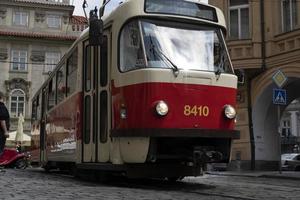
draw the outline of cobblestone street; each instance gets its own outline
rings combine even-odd
[[[199,199],[203,200],[222,199],[226,200],[233,199],[242,199],[246,200],[263,199],[300,199],[300,180],[252,177],[236,176],[206,175],[202,177],[192,178],[189,177],[180,182],[170,183],[165,181],[149,180],[148,181],[142,180],[134,181],[122,180],[111,182],[106,184],[76,179],[71,176],[53,173],[47,174],[41,169],[31,169],[23,170],[5,169],[5,172],[0,172],[0,199],[37,199],[41,200],[46,199],[103,199],[109,200],[120,199],[130,199],[145,200],[152,199],[165,200],[178,199],[182,200]]]

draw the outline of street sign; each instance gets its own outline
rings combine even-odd
[[[273,89],[273,104],[280,105],[286,105],[287,99],[286,90],[282,89]]]
[[[281,70],[278,70],[273,76],[272,78],[276,85],[280,88],[282,88],[287,81],[287,78]]]

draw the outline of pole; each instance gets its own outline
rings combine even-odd
[[[279,169],[279,174],[282,174],[282,170],[281,157],[281,135],[279,130],[280,124],[280,105],[277,105],[277,113],[278,129],[278,137],[279,149],[278,147],[279,151],[279,155],[278,153],[279,157],[279,166],[278,171]]]

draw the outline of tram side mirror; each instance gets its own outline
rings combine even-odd
[[[95,10],[91,10],[90,12],[89,25],[89,44],[92,46],[98,46],[102,44],[103,40],[103,22],[102,20],[98,18],[97,11],[96,7]]]
[[[243,69],[239,69],[235,70],[235,73],[238,78],[238,84],[240,85],[244,85],[245,81],[245,73]]]

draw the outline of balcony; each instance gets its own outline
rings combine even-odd
[[[295,50],[296,49],[300,49],[300,29],[298,29],[293,31],[285,33],[284,33],[277,35],[274,38],[273,47],[273,52],[272,52],[274,55],[284,53]]]
[[[295,29],[295,30],[288,32],[275,35],[273,39],[267,42],[267,57],[268,57],[267,61],[268,65],[276,67],[277,66],[283,66],[289,63],[295,63],[299,62],[300,46],[300,29]]]
[[[235,68],[260,68],[261,66],[261,44],[259,43],[255,43],[250,39],[248,40],[231,40],[227,41],[228,48],[233,64]]]

